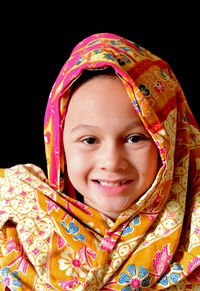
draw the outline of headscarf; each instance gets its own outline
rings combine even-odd
[[[142,47],[133,42],[113,34],[105,33],[93,35],[85,39],[76,46],[61,70],[52,89],[47,105],[44,128],[48,175],[48,180],[41,169],[32,164],[18,165],[9,169],[2,169],[0,181],[0,243],[1,249],[0,266],[1,288],[7,286],[12,290],[139,290],[199,290],[200,284],[200,135],[198,126],[191,112],[183,92],[169,65]],[[71,86],[77,80],[84,70],[101,70],[111,66],[123,83],[134,107],[145,127],[152,137],[158,148],[161,161],[161,166],[151,187],[114,221],[90,207],[76,200],[74,189],[67,176],[63,144],[63,130]]]

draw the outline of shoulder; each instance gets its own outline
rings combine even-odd
[[[24,173],[30,173],[34,175],[37,175],[42,178],[46,177],[44,171],[39,167],[33,164],[32,164],[26,163],[28,164],[19,164],[9,168],[1,169],[0,170],[0,176],[10,175],[15,174],[13,175],[18,175]]]
[[[17,179],[26,182],[24,181],[28,182],[29,181],[31,177],[35,179],[33,180],[39,180],[48,184],[48,180],[43,170],[39,167],[33,164],[20,164],[9,168],[1,169],[0,170],[0,186],[8,181]]]

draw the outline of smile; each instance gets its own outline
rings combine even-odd
[[[103,186],[112,187],[116,187],[129,183],[127,182],[131,182],[129,180],[125,181],[117,182],[110,182],[98,180],[96,180],[96,182]]]
[[[110,196],[122,194],[129,188],[131,184],[134,180],[123,180],[113,181],[97,180],[92,180],[92,181],[97,188],[103,193]]]

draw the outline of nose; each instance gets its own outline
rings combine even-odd
[[[102,147],[101,152],[97,153],[99,154],[99,158],[98,163],[100,169],[105,170],[112,172],[120,171],[121,170],[125,170],[128,166],[128,161],[125,156],[125,154],[122,148],[118,145],[112,142],[113,143],[108,143],[103,146],[105,147]]]

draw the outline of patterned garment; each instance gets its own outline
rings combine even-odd
[[[26,290],[121,290],[125,291],[136,290],[200,290],[200,136],[198,127],[190,110],[181,88],[168,64],[140,46],[130,41],[116,35],[106,33],[93,35],[85,39],[75,47],[70,57],[64,65],[52,89],[48,103],[45,118],[45,141],[48,170],[48,180],[40,168],[32,164],[18,165],[9,169],[0,169],[0,290]],[[135,109],[159,149],[162,164],[152,185],[130,208],[123,212],[115,222],[75,199],[75,192],[66,175],[63,142],[63,127],[71,85],[80,75],[84,69],[96,70],[112,66],[122,80]],[[67,187],[64,191],[64,180]]]

